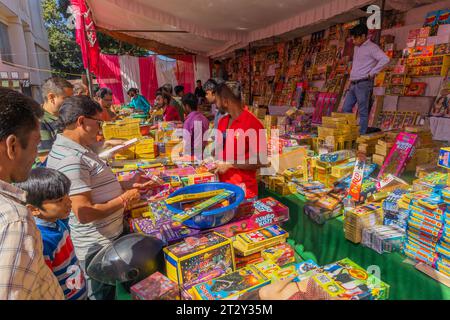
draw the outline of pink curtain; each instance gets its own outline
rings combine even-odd
[[[124,103],[124,98],[122,84],[121,74],[120,69],[119,56],[114,55],[110,55],[100,54],[99,65],[97,76],[98,84],[99,82],[100,87],[107,87],[112,90],[113,94],[113,104],[120,104]]]
[[[193,56],[177,56],[176,69],[175,73],[178,84],[184,86],[185,93],[194,92],[196,78],[195,80],[194,63]]]
[[[155,94],[158,88],[158,83],[156,69],[156,64],[155,62],[156,56],[149,57],[142,57],[139,59],[140,75],[140,81],[141,85],[140,92],[152,105],[155,98]]]

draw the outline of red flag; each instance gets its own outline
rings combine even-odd
[[[71,0],[72,13],[75,15],[76,35],[76,40],[81,49],[84,67],[97,76],[100,50],[96,33],[95,25],[91,15],[91,11],[87,6],[84,0]]]

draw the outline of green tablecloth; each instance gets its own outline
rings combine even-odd
[[[304,214],[303,209],[306,199],[300,195],[281,196],[260,186],[260,197],[272,196],[290,208],[290,219],[284,226],[296,243],[304,246],[304,254],[305,258],[313,257],[321,266],[347,257],[351,259],[362,267],[366,268],[372,265],[379,266],[382,280],[390,285],[390,299],[397,300],[437,300],[450,299],[450,289],[417,270],[413,265],[404,262],[407,258],[400,253],[380,254],[370,249],[346,240],[344,236],[342,217],[328,221],[323,225],[316,224]]]

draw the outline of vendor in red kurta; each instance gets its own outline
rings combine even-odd
[[[163,92],[157,92],[155,102],[158,106],[162,106],[163,110],[163,121],[169,122],[172,121],[180,121],[180,117],[178,111],[174,106],[170,105],[170,103],[171,97],[167,94]]]
[[[220,181],[234,184],[241,187],[244,191],[247,199],[251,199],[258,196],[258,187],[256,177],[256,172],[262,165],[263,156],[267,156],[267,146],[264,127],[258,119],[247,110],[245,110],[241,98],[236,96],[226,84],[219,84],[216,90],[216,100],[219,110],[223,113],[227,112],[228,114],[219,120],[218,130],[222,137],[216,140],[218,142],[217,146],[216,154],[219,161],[217,169]]]

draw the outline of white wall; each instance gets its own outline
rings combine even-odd
[[[0,71],[14,72],[19,72],[21,78],[24,73],[29,73],[32,87],[33,97],[40,102],[40,96],[39,89],[43,82],[51,74],[31,70],[25,67],[50,69],[48,36],[44,26],[42,17],[41,0],[0,0],[0,20],[8,26],[8,31],[13,63],[24,67],[6,65],[0,60]]]

